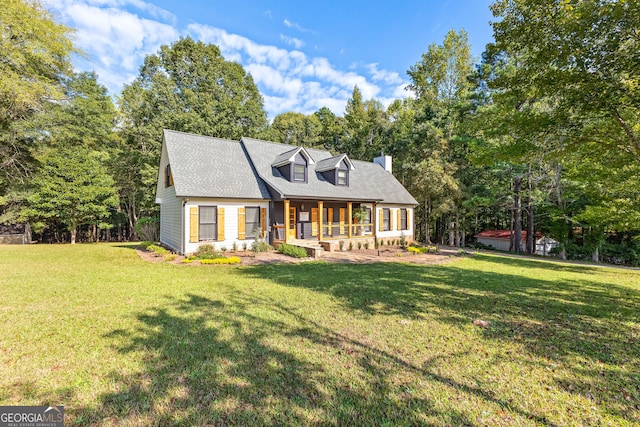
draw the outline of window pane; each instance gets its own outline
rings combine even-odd
[[[347,183],[347,171],[343,170],[338,170],[338,185],[346,185]]]
[[[199,216],[201,225],[202,224],[215,223],[216,221],[216,207],[206,207],[202,206],[199,211]]]
[[[199,240],[215,240],[215,233],[216,229],[215,224],[201,224],[199,228]]]
[[[390,210],[388,209],[383,209],[383,230],[386,231],[390,230]]]
[[[199,240],[215,240],[217,235],[216,236],[217,228],[216,224],[217,220],[217,208],[214,206],[201,206],[199,209]]]
[[[260,224],[260,207],[246,207],[245,210],[245,232],[247,237],[256,237],[256,234],[259,235],[261,231]]]
[[[407,211],[406,209],[402,209],[400,210],[401,220],[401,230],[407,230]]]
[[[294,165],[294,180],[297,181],[304,181],[305,179],[305,165]]]

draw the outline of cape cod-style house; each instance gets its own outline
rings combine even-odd
[[[345,153],[335,156],[326,151],[246,138],[235,141],[164,130],[155,201],[160,205],[160,242],[180,254],[194,253],[202,243],[212,244],[218,248],[251,247],[256,236],[265,238],[270,244],[316,242],[329,250],[337,248],[339,241],[385,239],[404,237],[410,242],[414,238],[414,210],[417,202],[391,173],[391,158],[383,155],[371,162],[350,159]]]

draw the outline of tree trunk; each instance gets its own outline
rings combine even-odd
[[[426,244],[431,245],[430,224],[429,226],[430,214],[430,199],[429,197],[425,197],[425,215],[424,213],[425,221],[425,240]]]
[[[451,246],[455,246],[455,235],[454,237],[455,231],[455,223],[452,221],[448,221],[449,225],[449,238],[448,245]]]
[[[599,247],[597,246],[596,245],[595,249],[592,254],[592,261],[596,263],[599,263]]]
[[[515,252],[519,253],[523,252],[522,247],[522,224],[520,198],[521,185],[522,181],[522,176],[515,177],[513,192],[514,190],[514,195],[513,216],[514,220],[513,247]]]
[[[75,226],[73,226],[70,231],[70,242],[71,244],[75,244],[76,243],[77,227]]]
[[[526,248],[528,254],[535,254],[536,250],[536,242],[534,216],[534,207],[531,201],[530,196],[527,201],[528,207],[527,236],[527,250]]]
[[[456,247],[460,247],[460,228],[459,213],[460,212],[456,211],[455,220],[455,245]]]

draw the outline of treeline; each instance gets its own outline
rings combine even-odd
[[[54,22],[38,4],[10,0],[2,13],[3,49],[9,52],[6,61],[0,61],[1,142],[0,155],[0,223],[28,221],[43,240],[60,241],[138,238],[137,232],[152,233],[158,210],[154,198],[163,128],[233,139],[245,136],[326,149],[367,161],[383,152],[394,157],[394,173],[420,203],[416,211],[417,240],[461,246],[474,243],[473,235],[484,229],[511,229],[515,252],[533,252],[536,232],[560,241],[559,256],[631,264],[640,264],[640,57],[637,30],[640,26],[640,4],[626,1],[570,1],[508,0],[493,4],[495,42],[488,45],[479,64],[473,60],[465,31],[450,31],[441,44],[433,44],[407,72],[413,97],[395,101],[386,107],[376,99],[364,99],[356,86],[341,118],[325,107],[309,115],[293,112],[281,114],[268,124],[261,96],[250,75],[239,64],[225,60],[216,46],[184,38],[146,57],[139,76],[122,90],[116,107],[93,73],[72,74],[69,62],[71,30]],[[526,229],[528,240],[521,246],[519,237]]]

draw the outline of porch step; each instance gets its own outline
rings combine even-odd
[[[304,248],[311,257],[315,258],[319,258],[324,251],[323,246],[316,241],[301,240],[295,239],[297,240],[292,240],[287,243],[295,246]]]

